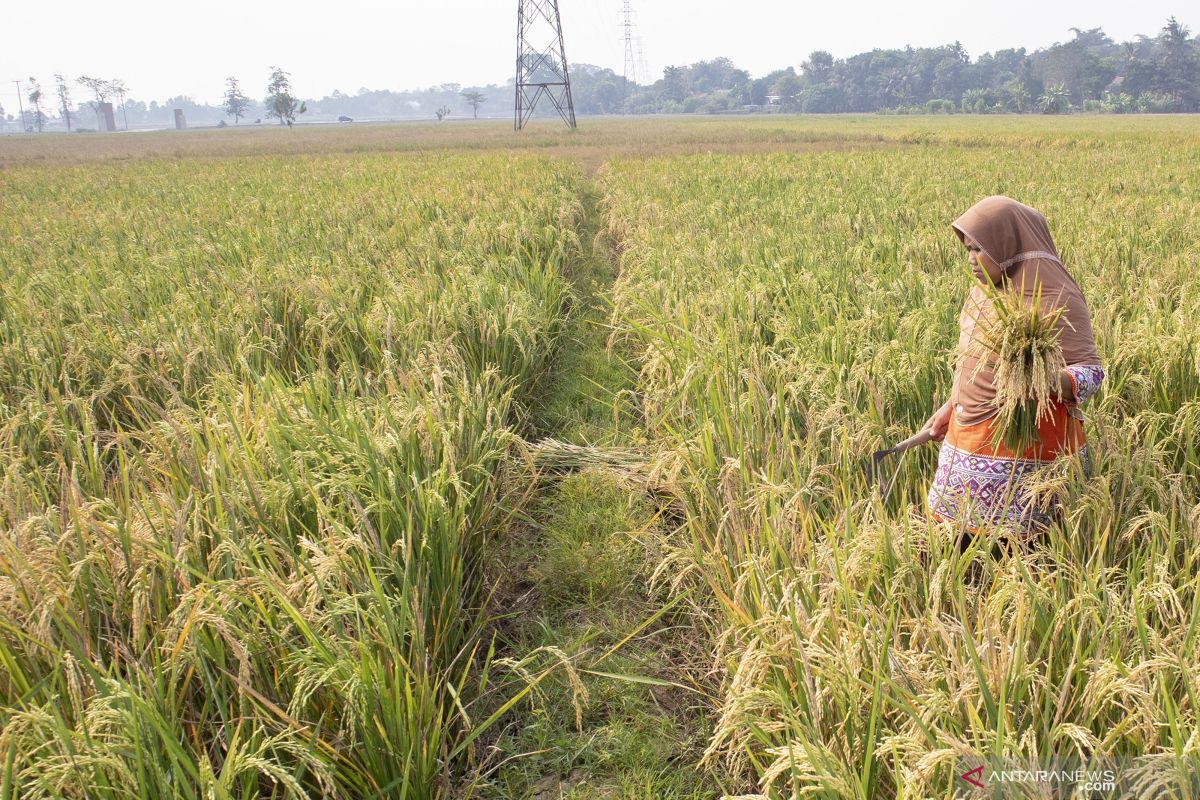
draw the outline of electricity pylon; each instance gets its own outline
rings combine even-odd
[[[636,64],[634,55],[632,29],[632,12],[630,0],[624,0],[623,5],[624,52],[623,93],[627,95],[630,82],[636,83]]]
[[[574,129],[576,124],[558,5],[557,0],[518,0],[518,19],[514,129],[520,131],[533,113],[538,102],[543,96],[547,97],[567,125]]]

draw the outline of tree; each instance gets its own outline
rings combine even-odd
[[[86,75],[82,75],[77,78],[77,82],[88,88],[93,93],[94,101],[89,101],[89,104],[97,115],[97,128],[102,127],[100,124],[100,106],[112,93],[112,87],[110,82],[105,80]]]
[[[687,68],[689,80],[692,89],[699,92],[706,93],[723,90],[733,90],[742,86],[750,79],[749,73],[744,70],[737,69],[730,59],[723,57],[718,57],[708,61],[700,61]]]
[[[125,130],[128,130],[128,119],[125,107],[125,97],[127,93],[127,89],[122,79],[114,79],[108,82],[112,93],[118,96],[124,122]]]
[[[688,79],[688,72],[686,68],[669,65],[664,70],[662,82],[666,99],[679,102],[689,95],[691,91]]]
[[[32,108],[33,120],[38,132],[42,133],[45,120],[45,116],[42,110],[43,93],[37,80],[32,75],[29,79],[30,88],[27,97]]]
[[[826,82],[832,72],[834,65],[834,57],[827,51],[818,50],[811,53],[808,60],[801,64],[802,74],[814,85]]]
[[[71,126],[70,97],[69,88],[65,79],[61,74],[55,74],[54,77],[56,82],[57,94],[59,100],[61,113],[66,126],[67,131],[71,132]]]
[[[804,88],[803,80],[790,69],[781,74],[769,88],[769,94],[779,97],[781,111],[800,111],[801,95]]]
[[[233,75],[227,78],[227,88],[224,97],[224,110],[227,116],[232,116],[235,120],[235,125],[239,123],[240,119],[245,113],[250,104],[250,99],[240,91],[238,80]]]
[[[1200,94],[1200,86],[1197,86],[1197,74],[1200,70],[1200,56],[1196,51],[1196,47],[1189,39],[1189,31],[1172,16],[1162,30],[1159,38],[1164,54],[1161,63],[1162,88],[1171,95],[1178,111],[1192,111]]]
[[[608,114],[622,112],[626,98],[622,76],[614,73],[611,69],[581,63],[571,64],[571,77],[573,101],[577,114]],[[629,88],[634,91],[638,88],[631,84]]]
[[[1003,88],[1003,94],[1006,105],[1012,110],[1019,113],[1023,113],[1028,110],[1031,98],[1030,94],[1020,80],[1015,79],[1006,83]]]
[[[1047,88],[1045,93],[1040,99],[1039,104],[1042,111],[1047,114],[1060,114],[1069,111],[1071,106],[1069,93],[1063,83],[1058,83]]]
[[[277,118],[281,125],[285,124],[290,128],[293,124],[297,114],[302,114],[306,112],[306,105],[291,94],[290,73],[272,65],[270,80],[267,87],[267,96],[264,102],[267,118]]]
[[[1101,28],[1083,29],[1076,27],[1072,27],[1068,29],[1076,35],[1073,41],[1088,49],[1097,50],[1106,50],[1110,48],[1115,48],[1115,43]]]
[[[831,113],[841,111],[845,105],[845,96],[841,87],[824,82],[805,91],[801,106],[802,111],[806,113]]]
[[[1144,92],[1150,91],[1160,84],[1161,80],[1159,67],[1152,58],[1151,51],[1147,50],[1143,55],[1143,43],[1126,42],[1122,62],[1122,75],[1121,90],[1130,93],[1135,99]]]
[[[438,120],[441,121],[450,115],[450,110],[448,106],[444,105],[435,111],[435,114]]]
[[[474,90],[460,92],[469,105],[473,108],[473,118],[477,120],[477,110],[479,106],[487,100],[481,91]]]
[[[134,121],[140,120],[145,123],[149,111],[147,103],[132,98],[126,101],[125,106],[128,113],[134,116]]]
[[[1087,30],[1072,28],[1076,35],[1074,39],[1064,44],[1057,44],[1034,55],[1038,72],[1046,87],[1061,83],[1065,87],[1072,103],[1082,104],[1086,99],[1099,99],[1117,74],[1121,48],[1113,43],[1099,28]]]

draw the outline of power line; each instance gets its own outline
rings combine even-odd
[[[645,58],[644,53],[642,36],[639,34],[636,38],[637,53],[638,61],[638,73],[647,84],[651,83],[649,72]]]

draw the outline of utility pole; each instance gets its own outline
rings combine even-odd
[[[623,97],[627,97],[631,80],[636,84],[636,69],[633,46],[631,9],[630,0],[623,0],[624,57],[623,86]]]
[[[26,133],[24,118],[23,103],[21,93],[21,89],[19,80],[14,81],[17,88],[17,93],[19,105],[19,119],[18,124],[20,133]]]
[[[520,131],[533,113],[542,96],[547,97],[567,125],[574,130],[576,125],[560,17],[557,0],[518,0],[518,15],[514,129]]]

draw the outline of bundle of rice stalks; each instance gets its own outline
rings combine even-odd
[[[577,445],[548,437],[529,445],[529,455],[537,473],[549,473],[562,474],[590,468],[602,467],[625,472],[636,472],[646,467],[646,455],[634,448],[600,447],[589,445]]]
[[[994,427],[993,445],[1002,444],[1011,451],[1019,452],[1039,441],[1038,424],[1050,416],[1052,400],[1056,399],[1062,370],[1066,368],[1058,322],[1064,310],[1061,306],[1048,311],[1042,307],[1040,287],[1027,307],[1018,293],[987,288],[987,293],[995,314],[982,321],[974,345],[980,358],[972,375],[973,379],[989,361],[994,365],[994,384],[997,392],[992,404],[997,408],[997,423]]]

